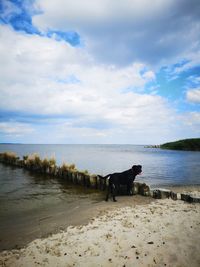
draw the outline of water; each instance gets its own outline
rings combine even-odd
[[[148,148],[143,146],[125,145],[12,145],[10,144],[6,145],[0,144],[0,151],[12,151],[21,157],[28,154],[34,153],[38,153],[41,158],[48,157],[55,157],[57,161],[57,165],[60,165],[64,162],[71,163],[75,163],[78,169],[83,170],[87,169],[91,173],[105,175],[112,172],[121,171],[128,169],[134,164],[141,164],[143,167],[143,173],[135,179],[139,181],[145,182],[151,186],[182,185],[200,185],[200,152],[177,151]],[[59,201],[68,196],[71,189],[56,179],[51,179],[34,175],[22,169],[13,168],[0,164],[0,200],[5,202],[11,200],[15,201],[20,200],[20,205],[28,199],[34,199],[39,201],[31,202],[32,208],[34,204],[37,206],[41,204],[40,199],[43,203],[50,196],[52,202]]]
[[[43,218],[51,218],[44,221],[42,233],[48,230],[55,231],[55,225],[59,225],[60,214],[65,214],[64,223],[69,219],[70,210],[75,209],[81,204],[86,206],[90,205],[95,201],[99,201],[103,199],[102,195],[97,197],[94,192],[80,187],[69,185],[65,181],[54,178],[34,174],[29,171],[0,164],[0,230],[1,234],[0,241],[0,249],[12,247],[13,244],[24,244],[21,240],[31,241],[31,238],[40,237]],[[145,182],[152,187],[180,186],[185,185],[200,185],[200,152],[176,151],[164,150],[131,145],[24,145],[0,144],[0,152],[9,151],[15,152],[21,157],[28,154],[37,153],[43,158],[48,157],[54,157],[58,165],[62,165],[63,161],[70,164],[74,163],[79,170],[83,170],[87,169],[90,173],[105,175],[109,173],[122,171],[128,169],[135,164],[139,164],[143,166],[143,175],[137,176],[136,181]],[[15,218],[15,222],[13,225],[13,218]]]
[[[127,145],[12,145],[10,144],[6,145],[0,144],[0,152],[7,151],[12,151],[21,156],[33,153],[38,153],[41,158],[48,157],[55,157],[57,161],[57,165],[61,165],[64,162],[70,163],[75,163],[79,170],[83,170],[87,169],[90,173],[105,175],[109,173],[121,171],[128,169],[134,164],[141,164],[143,167],[143,175],[137,176],[136,180],[140,182],[145,182],[152,187],[158,186],[189,185],[200,185],[200,152],[177,151],[148,148],[143,146]],[[54,204],[63,200],[73,201],[74,194],[69,194],[76,190],[65,183],[56,179],[51,179],[43,176],[39,176],[22,169],[14,168],[0,164],[0,211],[9,212],[13,212],[17,210],[22,210],[37,209],[41,206]]]
[[[163,150],[162,149],[146,148],[144,146],[126,145],[6,145],[0,144],[0,152],[9,151],[16,152],[17,155],[21,156],[34,153],[38,153],[42,158],[49,157],[55,157],[58,165],[62,165],[63,162],[70,163],[74,163],[80,171],[86,169],[91,173],[104,175],[112,172],[121,171],[128,169],[134,164],[139,164],[143,166],[143,174],[138,179],[146,182],[150,185],[189,185],[200,184],[200,152],[181,151]],[[23,179],[23,173],[21,179]]]

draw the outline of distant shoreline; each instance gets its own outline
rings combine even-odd
[[[157,148],[173,150],[186,151],[200,151],[200,138],[192,138],[190,139],[185,139],[172,142],[170,142],[158,145],[147,145],[143,147],[147,148]]]
[[[200,151],[200,138],[193,138],[189,139],[185,139],[176,141],[163,144],[160,147],[163,149],[180,150],[189,151]]]

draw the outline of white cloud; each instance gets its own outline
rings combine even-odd
[[[14,137],[18,136],[22,136],[33,133],[34,130],[33,129],[29,124],[14,122],[0,122],[0,133],[2,133],[9,136],[14,136]]]
[[[74,48],[63,42],[58,42],[37,36],[27,36],[14,32],[6,27],[1,26],[1,43],[0,48],[2,63],[0,67],[2,78],[0,82],[1,88],[1,108],[17,111],[25,111],[29,113],[50,114],[86,114],[92,110],[98,114],[103,105],[112,100],[116,96],[121,95],[120,91],[126,88],[143,87],[148,82],[154,79],[155,77],[152,71],[146,71],[143,75],[139,74],[145,65],[136,63],[124,68],[119,68],[109,65],[96,64],[88,54],[82,48]],[[70,76],[76,77],[78,82],[70,82]],[[68,80],[68,82],[58,82],[61,80]]]
[[[200,112],[189,112],[187,115],[187,124],[189,124],[193,126],[200,126]],[[200,134],[200,130],[199,128],[199,132]]]
[[[198,77],[194,75],[192,75],[188,77],[187,80],[191,83],[195,84],[197,86],[199,83],[200,85],[200,76]]]
[[[200,112],[196,111],[192,111],[194,112],[188,112],[184,114],[182,114],[180,118],[182,122],[181,128],[182,130],[182,134],[179,136],[183,135],[183,138],[199,138],[200,134]]]
[[[200,33],[199,29],[200,25],[199,0],[176,0],[178,1],[166,0],[153,1],[145,0],[97,0],[93,1],[85,0],[86,1],[78,0],[73,1],[65,0],[45,0],[36,2],[44,12],[33,18],[33,23],[41,29],[45,30],[52,28],[63,30],[74,30],[78,32],[85,42],[86,47],[95,58],[104,63],[123,65],[129,64],[135,61],[139,61],[153,65],[157,65],[171,63],[175,63],[183,58],[195,61],[194,55],[199,51],[199,45]]]
[[[1,75],[0,84],[0,106],[4,113],[11,112],[26,116],[26,120],[30,120],[30,123],[9,122],[1,122],[1,132],[11,136],[23,135],[23,139],[18,141],[52,143],[159,143],[169,140],[177,131],[177,114],[165,99],[155,94],[149,95],[142,89],[147,83],[156,79],[153,71],[143,64],[135,63],[123,67],[109,64],[100,64],[82,48],[75,48],[65,43],[33,35],[25,35],[16,32],[5,26],[0,26],[0,54],[1,60],[0,71]],[[34,124],[30,124],[34,118]]]
[[[191,89],[187,91],[186,96],[187,101],[194,103],[200,103],[200,88],[195,88],[197,89]]]
[[[39,16],[35,18],[35,22],[41,23],[45,27],[53,26],[56,22],[59,28],[63,26],[61,20],[65,20],[66,24],[71,26],[76,25],[80,29],[84,24],[84,27],[92,27],[91,23],[93,22],[95,25],[98,23],[121,20],[120,21],[129,19],[132,15],[132,20],[136,20],[141,17],[144,19],[147,16],[152,16],[158,12],[162,12],[167,9],[171,5],[173,1],[168,1],[162,0],[151,3],[147,0],[118,0],[118,2],[107,0],[96,0],[91,2],[90,0],[85,0],[84,2],[80,0],[74,0],[73,3],[68,0],[62,1],[64,0],[51,1],[46,0],[42,1],[38,1],[36,2],[44,12],[43,16]]]
[[[144,129],[145,125],[149,125],[149,129],[153,129],[156,124],[161,125],[165,128],[163,121],[168,121],[169,110],[166,103],[161,97],[156,96],[148,96],[144,92],[140,93],[134,92],[134,88],[143,88],[147,82],[152,81],[155,77],[154,73],[146,68],[143,64],[137,63],[124,67],[118,67],[111,65],[105,65],[96,63],[82,48],[75,48],[63,42],[58,42],[37,36],[29,35],[22,35],[13,31],[7,27],[1,25],[0,50],[2,62],[0,69],[1,76],[0,85],[1,96],[0,103],[1,108],[4,112],[8,111],[24,113],[28,116],[32,115],[53,117],[58,116],[65,118],[60,124],[56,125],[60,131],[62,125],[65,125],[65,136],[73,132],[72,137],[77,136],[75,132],[84,137],[93,135],[96,138],[113,138],[117,132],[125,136],[129,136],[133,128],[135,133]],[[78,82],[70,82],[69,76],[76,77]],[[128,92],[124,93],[125,88],[132,88]],[[49,123],[55,124],[49,118]],[[59,133],[54,132],[59,137]]]

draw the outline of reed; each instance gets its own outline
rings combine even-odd
[[[8,163],[6,164],[11,164],[15,165],[17,160],[20,158],[18,157],[17,157],[16,153],[12,152],[3,152],[5,153],[0,153],[0,158],[1,162]]]
[[[69,175],[70,177],[69,173],[69,169],[70,171],[69,165],[68,165],[65,163],[64,162],[60,168],[60,172],[62,177],[69,180],[70,179]]]
[[[56,159],[53,157],[49,159],[49,169],[48,170],[50,175],[54,176],[56,174],[57,168],[56,163]]]
[[[57,166],[56,165],[56,159],[53,157],[49,159],[49,163],[51,167]]]

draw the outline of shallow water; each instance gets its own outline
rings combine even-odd
[[[34,239],[44,237],[52,233],[65,229],[67,225],[82,223],[87,219],[87,214],[83,213],[85,211],[91,206],[102,201],[104,197],[100,191],[100,193],[94,190],[84,188],[80,186],[74,186],[62,180],[47,176],[43,176],[31,173],[29,171],[0,164],[0,178],[1,182],[0,191],[0,251],[6,249],[17,248],[25,245]]]

